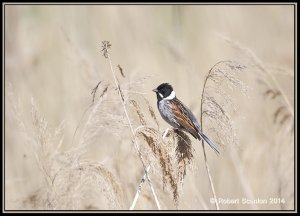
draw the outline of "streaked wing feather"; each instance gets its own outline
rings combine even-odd
[[[196,118],[190,110],[186,107],[176,98],[172,104],[171,107],[172,110],[176,121],[181,127],[187,131],[197,139],[200,139],[198,140],[204,139],[209,146],[218,154],[219,154],[218,146],[205,135],[201,132],[201,128]]]
[[[173,103],[172,108],[172,112],[173,110],[174,117],[179,124],[192,135],[197,139],[200,139],[200,137],[198,133],[197,127],[196,127],[194,122],[189,118],[187,118],[193,114],[191,113],[187,113],[189,110],[177,99],[176,103],[176,107]]]

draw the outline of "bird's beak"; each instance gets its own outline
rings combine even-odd
[[[158,90],[156,89],[151,90],[154,92],[158,92]]]

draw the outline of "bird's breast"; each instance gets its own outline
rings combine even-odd
[[[158,102],[158,108],[161,115],[163,119],[173,127],[175,128],[179,128],[179,124],[177,123],[173,113],[172,110],[172,105],[170,101],[166,100],[161,100],[163,101]]]

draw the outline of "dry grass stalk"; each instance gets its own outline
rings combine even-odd
[[[102,44],[102,51],[105,58],[108,58],[111,70],[111,72],[113,76],[115,84],[118,89],[119,95],[122,101],[123,110],[124,110],[126,117],[132,133],[135,148],[138,154],[143,167],[145,173],[147,177],[148,182],[151,189],[152,195],[153,195],[158,209],[160,209],[160,205],[157,197],[150,179],[147,172],[146,167],[144,163],[142,155],[140,151],[138,143],[132,126],[131,121],[128,114],[124,99],[123,94],[121,90],[118,82],[113,68],[111,59],[108,50],[111,46],[111,44],[107,41],[103,41]]]
[[[237,78],[237,74],[242,71],[246,67],[232,61],[220,61],[213,66],[209,71],[205,78],[202,92],[200,114],[201,112],[200,122],[203,127],[203,116],[207,116],[213,121],[217,121],[217,124],[221,129],[215,132],[222,132],[225,134],[223,136],[218,134],[218,137],[226,137],[221,143],[234,144],[235,142],[235,135],[233,125],[230,121],[230,117],[228,113],[224,110],[223,105],[218,103],[216,98],[212,97],[207,92],[211,89],[206,85],[208,85],[208,81],[212,81],[215,85],[214,86],[214,92],[219,93],[221,97],[222,97],[226,104],[232,105],[232,102],[230,96],[227,96],[222,84],[226,83],[226,88],[232,91],[237,89],[244,93],[247,92],[247,87],[242,81]],[[218,202],[208,164],[205,150],[204,146],[204,142],[202,139],[202,144],[205,163],[208,176],[212,192],[217,210],[219,210]],[[232,109],[235,110],[235,108]]]
[[[144,173],[143,177],[142,177],[139,185],[135,196],[131,206],[130,206],[129,210],[133,210],[139,197],[141,192],[142,186],[146,179],[146,173]],[[150,169],[150,165],[149,165],[146,170],[147,170],[148,173]]]

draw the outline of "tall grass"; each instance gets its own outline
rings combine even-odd
[[[31,6],[6,9],[5,81],[5,208],[16,210],[202,210],[290,210],[295,207],[294,192],[294,118],[293,79],[292,58],[288,49],[290,42],[291,11],[283,6],[239,7],[226,8],[181,6],[149,7],[118,6],[96,7],[45,7]],[[196,115],[205,134],[221,146],[221,153],[219,157],[189,135],[169,127],[158,114],[155,95],[150,90],[162,82],[170,82],[175,87],[177,95]],[[282,198],[286,201],[272,204],[240,204],[231,205],[213,201],[228,198],[237,199]],[[104,37],[109,39],[113,46],[107,50],[107,58],[101,56],[98,44]],[[215,35],[216,28],[220,32],[221,38]]]

